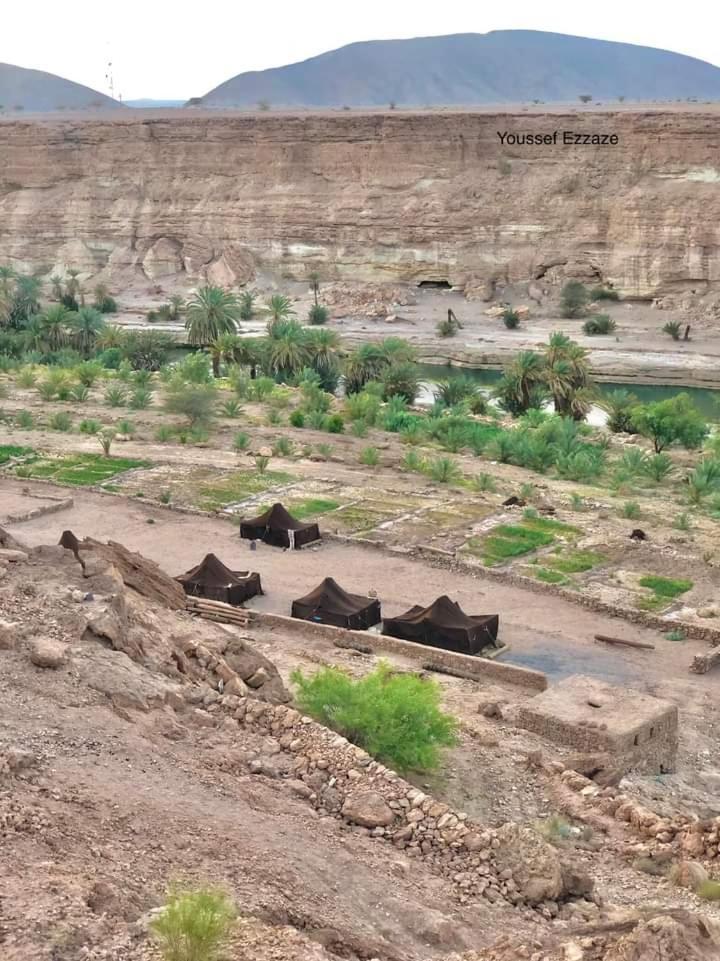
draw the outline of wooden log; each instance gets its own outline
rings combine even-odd
[[[655,645],[648,643],[636,641],[604,635],[596,634],[595,639],[596,641],[612,645],[625,646],[637,649],[650,650],[655,650]]]

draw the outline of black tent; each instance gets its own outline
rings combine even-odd
[[[467,654],[479,654],[486,646],[495,646],[499,624],[499,615],[466,615],[457,603],[444,594],[426,609],[416,605],[398,617],[384,619],[382,633],[406,640]]]
[[[186,594],[220,601],[237,606],[252,597],[263,593],[259,574],[252,572],[240,572],[232,571],[223,564],[213,553],[206,555],[201,564],[175,579],[183,586]]]
[[[241,537],[252,540],[260,540],[273,546],[298,549],[321,538],[317,523],[304,523],[295,519],[280,503],[275,503],[272,507],[259,516],[241,521],[240,530]]]
[[[292,602],[292,617],[350,629],[364,630],[380,622],[381,618],[380,601],[373,598],[349,594],[338,585],[333,578],[326,578],[318,587],[305,596]]]

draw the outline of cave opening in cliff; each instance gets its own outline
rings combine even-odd
[[[429,279],[419,281],[417,285],[419,288],[432,289],[441,289],[448,290],[452,289],[452,285],[445,279]]]

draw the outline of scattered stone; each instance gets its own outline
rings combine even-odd
[[[342,814],[347,818],[355,823],[368,828],[389,826],[395,818],[392,811],[381,794],[373,791],[368,791],[349,795],[342,806]]]
[[[48,637],[39,637],[34,640],[30,648],[30,660],[36,666],[42,668],[56,669],[64,665],[67,659],[67,645]]]

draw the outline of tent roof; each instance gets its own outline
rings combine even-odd
[[[426,622],[440,630],[461,629],[470,629],[487,620],[487,616],[478,616],[468,615],[464,613],[457,602],[453,601],[446,595],[442,595],[429,606],[424,608],[418,605],[414,606],[404,613],[389,620],[418,624]]]
[[[209,553],[197,566],[177,578],[180,582],[190,582],[207,586],[223,587],[237,583],[247,576],[247,572],[234,572],[224,565],[213,553]]]
[[[247,518],[243,520],[246,525],[257,527],[268,527],[274,530],[301,530],[314,526],[313,524],[301,522],[293,517],[285,508],[279,501],[262,514],[252,518]]]
[[[350,594],[340,587],[331,576],[323,580],[315,589],[303,597],[297,599],[296,603],[304,606],[344,615],[355,614],[376,603],[376,599],[360,595]]]

